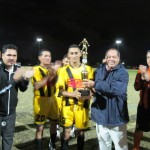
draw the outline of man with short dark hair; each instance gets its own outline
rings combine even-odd
[[[94,86],[95,94],[95,98],[91,108],[91,116],[93,121],[96,122],[96,129],[99,142],[99,149],[104,150],[111,150],[112,144],[112,140],[113,142],[116,150],[128,150],[127,137],[127,128],[126,124],[127,124],[129,120],[127,104],[127,88],[129,77],[128,78],[128,73],[124,66],[120,63],[120,53],[117,49],[113,48],[110,48],[110,49],[106,51],[105,58],[105,63],[101,64],[96,71],[95,77],[95,81],[90,81],[86,79],[84,81],[84,85],[87,87],[93,88]]]
[[[33,75],[33,71],[24,71],[24,69],[17,65],[16,66],[17,57],[17,53],[18,49],[15,45],[11,44],[6,44],[8,45],[4,45],[2,49],[2,60],[0,66],[0,136],[1,134],[2,138],[0,138],[0,146],[2,143],[1,149],[4,150],[11,150],[12,145],[13,141],[14,132],[15,128],[16,112],[16,108],[18,100],[17,96],[18,94],[18,89],[23,92],[27,89],[29,81],[28,81],[31,76]]]
[[[32,83],[34,88],[34,106],[33,104],[34,110],[34,119],[36,126],[36,149],[38,150],[42,150],[42,142],[44,127],[45,122],[46,124],[47,119],[50,119],[50,137],[49,150],[55,150],[55,146],[56,136],[57,135],[56,131],[56,127],[57,123],[58,115],[57,105],[55,105],[55,94],[54,96],[55,88],[55,81],[56,73],[54,69],[52,69],[51,62],[51,52],[47,49],[43,49],[39,51],[38,58],[40,62],[40,64],[34,67],[35,74],[34,75],[32,79]]]
[[[90,103],[91,95],[87,96],[82,96],[80,91],[78,90],[84,89],[84,87],[82,83],[82,72],[85,68],[87,72],[87,78],[89,79],[93,79],[93,68],[87,65],[84,66],[80,61],[81,55],[82,57],[81,51],[78,45],[74,44],[69,47],[68,52],[69,64],[65,67],[62,68],[59,73],[57,84],[56,84],[60,91],[60,96],[62,96],[62,105],[60,115],[60,123],[63,127],[63,135],[61,141],[61,150],[68,150],[69,148],[68,142],[69,140],[72,127],[75,123],[75,126],[77,130],[77,149],[79,150],[83,150],[84,146],[84,130],[88,128],[89,126],[89,107]]]

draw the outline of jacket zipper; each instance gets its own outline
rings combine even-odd
[[[8,100],[8,110],[7,115],[9,115],[10,111],[10,90],[9,88]],[[10,82],[11,73],[9,71],[9,80]]]

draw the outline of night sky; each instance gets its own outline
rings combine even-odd
[[[25,65],[28,64],[36,64],[37,60],[37,55],[39,47],[39,43],[35,42],[37,37],[40,37],[44,40],[41,43],[41,48],[48,48],[52,53],[53,61],[61,59],[65,53],[67,53],[68,46],[72,44],[78,44],[85,38],[87,39],[90,45],[88,52],[88,60],[90,65],[94,65],[98,62],[101,62],[106,50],[111,47],[117,47],[115,40],[119,38],[122,42],[119,47],[121,54],[122,61],[124,61],[126,65],[134,65],[145,64],[145,55],[147,50],[150,49],[150,4],[149,0],[109,0],[102,1],[98,0],[41,0],[0,0],[0,49],[5,44],[12,43],[17,45],[19,49],[19,57],[18,61]]]

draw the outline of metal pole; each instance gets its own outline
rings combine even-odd
[[[119,42],[118,44],[118,52],[119,50]]]
[[[39,42],[39,52],[40,50],[40,40]]]

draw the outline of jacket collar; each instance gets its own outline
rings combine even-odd
[[[14,71],[15,65],[13,65],[9,71],[6,67],[6,66],[3,61],[0,61],[0,65],[1,65],[3,69],[10,73],[13,73]]]

